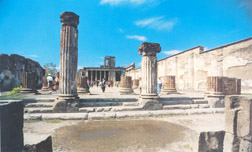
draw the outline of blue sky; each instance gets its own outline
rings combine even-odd
[[[54,62],[58,67],[59,63],[60,39],[60,33],[61,25],[59,17],[61,12],[68,11],[72,11],[80,16],[80,22],[78,27],[79,33],[79,58],[78,63],[79,67],[88,66],[98,66],[103,64],[103,56],[116,56],[116,66],[126,66],[133,62],[137,65],[141,62],[141,56],[137,53],[139,45],[144,41],[160,43],[162,50],[157,56],[160,59],[181,51],[200,45],[210,49],[229,43],[250,37],[252,36],[252,21],[251,0],[0,0],[0,53],[11,54],[18,54],[32,59],[39,62],[42,66],[47,63]]]

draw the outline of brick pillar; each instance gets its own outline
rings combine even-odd
[[[175,76],[164,76],[163,79],[162,85],[161,94],[168,94],[174,93],[178,92],[176,91]]]
[[[22,72],[22,90],[21,88],[20,93],[35,93],[37,92],[36,88],[37,82],[37,78],[36,73],[32,72]]]
[[[213,76],[211,77],[207,77],[207,93],[213,94],[216,95],[221,95],[223,94],[222,85],[222,81],[223,77]]]
[[[252,112],[252,97],[250,96],[239,96],[235,95],[237,96],[227,96],[225,99],[225,130],[226,132],[224,140],[224,151],[227,152],[251,152],[252,150],[252,118],[251,120]]]
[[[121,76],[120,87],[119,93],[122,95],[133,94],[134,93],[132,88],[132,84],[131,77],[129,76]]]
[[[77,84],[76,77],[77,73],[78,53],[78,31],[77,26],[79,23],[79,16],[75,14],[72,12],[65,12],[60,15],[60,20],[62,24],[61,33],[60,54],[60,81],[59,86],[60,94],[56,100],[54,106],[54,112],[71,112],[78,111],[77,104],[78,106],[78,100],[79,98],[77,92]]]
[[[144,106],[142,107],[145,109],[154,110],[163,108],[162,107],[162,106],[159,102],[157,91],[157,60],[156,53],[159,53],[161,50],[160,44],[156,43],[149,43],[145,42],[141,44],[138,51],[139,54],[142,55],[142,63],[141,72],[142,80],[141,93],[141,97],[140,104]]]
[[[89,91],[89,87],[87,83],[87,77],[85,76],[79,76],[77,80],[77,88],[79,96],[81,94],[89,94],[90,92]]]
[[[47,78],[48,77],[44,76],[42,78],[42,87],[41,91],[44,92],[48,91],[48,85]]]
[[[139,86],[139,79],[134,79],[132,83],[133,83],[133,84],[132,88],[135,89],[137,89]]]

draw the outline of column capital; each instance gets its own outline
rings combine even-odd
[[[77,26],[79,23],[79,16],[72,12],[64,12],[60,14],[60,20],[62,24],[63,25],[67,25],[77,27]]]
[[[156,56],[156,53],[159,53],[161,50],[160,44],[156,43],[152,43],[144,42],[139,46],[138,52],[140,55],[147,56]]]

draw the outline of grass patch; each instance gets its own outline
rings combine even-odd
[[[40,120],[24,120],[24,123],[35,123],[40,122]]]
[[[49,123],[61,123],[61,120],[57,119],[53,119],[51,120],[43,120],[44,122]]]
[[[14,88],[13,87],[12,91],[4,92],[2,92],[2,96],[0,96],[0,99],[13,99],[24,98],[25,96],[24,95],[19,93],[19,92],[22,88],[22,86]]]
[[[251,93],[241,93],[241,95],[252,95]]]

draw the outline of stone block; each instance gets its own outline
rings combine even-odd
[[[201,152],[223,152],[223,144],[225,132],[223,131],[218,131],[214,132],[201,132],[199,138],[199,147],[198,151]]]
[[[40,142],[36,144],[30,145],[25,145],[23,151],[24,152],[51,152],[53,151],[52,146],[52,138],[53,137],[49,136],[44,140],[43,140]]]
[[[0,102],[0,151],[5,152],[11,152],[22,151],[24,142],[23,141],[23,102],[21,101],[14,101],[10,102]]]

